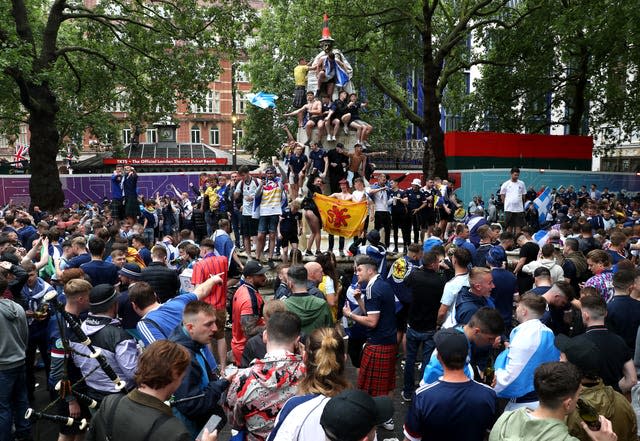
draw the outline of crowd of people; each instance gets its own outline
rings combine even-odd
[[[0,346],[0,440],[31,439],[33,418],[64,419],[58,439],[217,439],[216,429],[228,423],[236,440],[374,440],[378,429],[395,430],[392,403],[398,375],[402,380],[400,398],[407,406],[403,432],[408,441],[426,438],[466,440],[548,439],[638,439],[637,423],[631,400],[638,401],[640,274],[637,269],[640,231],[639,201],[620,194],[558,188],[545,219],[527,214],[538,194],[528,191],[515,168],[494,199],[499,201],[495,222],[484,212],[481,198],[475,198],[467,214],[447,181],[438,179],[413,180],[405,190],[381,172],[370,177],[351,169],[352,161],[366,161],[367,153],[342,154],[339,146],[318,160],[318,145],[312,145],[309,161],[294,150],[286,168],[278,161],[260,175],[243,168],[229,175],[205,175],[186,192],[173,187],[176,198],[160,195],[144,201],[137,196],[135,169],[117,169],[112,176],[112,199],[76,204],[53,214],[8,203],[2,210],[0,241],[0,325],[3,337]],[[338,267],[337,255],[344,252],[346,238],[340,237],[338,253],[333,252],[334,238],[329,236],[329,250],[320,251],[322,222],[311,195],[321,192],[341,200],[369,201],[371,223],[349,245],[348,269]],[[52,401],[41,413],[24,415],[35,404],[36,370],[43,367]],[[310,230],[305,254],[296,245],[304,233],[302,216]],[[586,408],[596,414],[599,430],[580,419]],[[347,375],[348,363],[357,369],[357,381],[351,385]],[[266,274],[275,274],[272,297],[261,294],[272,290]],[[339,164],[340,175],[332,177],[332,165]],[[83,420],[91,421],[86,435]],[[304,168],[291,168],[300,160]]]

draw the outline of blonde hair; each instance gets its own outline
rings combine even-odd
[[[302,395],[314,393],[332,397],[350,386],[344,376],[345,366],[345,344],[343,339],[334,328],[318,328],[309,335],[306,341],[305,351],[306,359],[306,375],[298,385],[298,393]]]

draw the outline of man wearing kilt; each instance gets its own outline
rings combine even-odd
[[[111,204],[111,208],[112,218],[117,220],[121,220],[124,218],[123,203],[123,191],[122,187],[123,175],[123,170],[122,166],[118,165],[115,169],[111,177],[111,191],[112,195]]]
[[[397,346],[396,341],[396,324],[394,294],[391,288],[378,273],[378,263],[369,257],[362,257],[357,260],[356,274],[359,282],[367,285],[363,296],[359,289],[354,290],[354,296],[358,301],[360,312],[356,313],[352,312],[348,303],[345,304],[343,311],[345,317],[367,328],[367,339],[363,351],[357,383],[357,387],[374,397],[379,396],[392,395],[395,388],[395,373]],[[395,422],[391,418],[381,426],[388,430],[393,430]]]

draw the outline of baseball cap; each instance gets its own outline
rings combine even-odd
[[[555,339],[555,345],[566,357],[568,361],[578,367],[584,376],[595,377],[599,377],[601,365],[600,350],[593,342],[586,339],[581,339],[571,338],[562,334],[558,334]]]
[[[248,260],[245,265],[243,272],[243,276],[248,276],[265,274],[269,269],[269,268],[262,266],[258,261],[254,260]]]
[[[496,267],[500,267],[507,259],[506,253],[501,246],[492,246],[486,256],[486,261],[492,266]]]
[[[421,183],[421,180],[418,178],[416,178],[412,180],[411,185],[415,185],[419,186],[423,185]]]
[[[93,287],[90,292],[89,301],[90,306],[101,306],[113,303],[117,298],[117,291],[112,285],[108,284],[100,284]]]
[[[141,269],[137,264],[133,263],[126,263],[118,272],[119,275],[135,280],[141,280]]]
[[[469,351],[469,344],[467,338],[464,333],[453,328],[449,328],[438,331],[434,336],[434,340],[438,353],[442,358],[444,360],[465,360]]]
[[[389,397],[371,397],[364,391],[352,389],[347,389],[329,400],[322,412],[320,423],[323,428],[328,439],[332,441],[353,441],[360,440],[370,432],[372,428],[390,419],[393,415],[393,405]]]
[[[367,241],[374,244],[378,244],[380,241],[380,235],[379,231],[374,229],[374,230],[369,231],[366,236]]]

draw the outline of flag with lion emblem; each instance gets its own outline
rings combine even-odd
[[[366,202],[354,202],[341,200],[316,193],[313,197],[315,203],[321,216],[323,229],[328,233],[349,238],[354,237],[361,233],[368,211]]]

